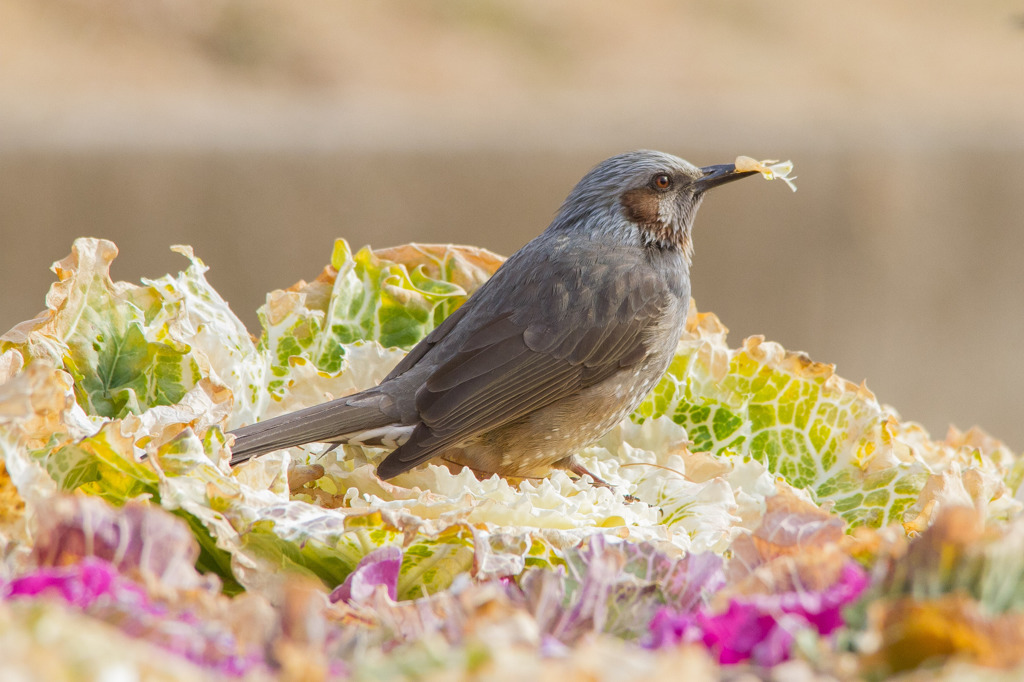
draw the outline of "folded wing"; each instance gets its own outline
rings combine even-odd
[[[593,264],[586,281],[608,283],[598,291],[584,285],[577,269],[521,283],[513,294],[502,299],[519,303],[516,307],[492,312],[489,320],[464,337],[450,358],[434,370],[415,396],[420,422],[408,441],[389,455],[378,468],[378,475],[386,479],[409,469],[474,436],[506,424],[570,396],[640,362],[646,357],[648,329],[657,324],[670,298],[664,286],[648,269],[607,265],[609,273],[593,273]]]

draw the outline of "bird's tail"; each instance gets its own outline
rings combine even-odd
[[[231,449],[231,466],[236,465],[251,458],[275,450],[315,442],[337,442],[345,440],[344,436],[387,426],[395,422],[394,417],[387,415],[378,408],[379,401],[349,396],[286,414],[236,429],[228,433],[236,437]]]

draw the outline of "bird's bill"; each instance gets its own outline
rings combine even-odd
[[[704,167],[700,169],[704,176],[695,181],[694,185],[700,193],[716,187],[751,175],[755,175],[759,172],[750,170],[738,170],[734,164],[722,164]]]

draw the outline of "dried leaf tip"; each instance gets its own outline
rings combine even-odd
[[[735,166],[738,171],[755,171],[761,173],[767,180],[781,179],[795,192],[797,188],[794,182],[797,176],[789,177],[793,169],[793,165],[791,161],[780,162],[776,160],[766,160],[758,161],[750,157],[744,156],[738,156],[735,161]]]

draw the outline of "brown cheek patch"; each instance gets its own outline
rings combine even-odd
[[[658,194],[646,187],[627,191],[623,196],[621,202],[628,219],[635,223],[649,234],[654,241],[663,244],[674,244],[684,252],[689,259],[690,252],[689,236],[673,229],[662,221],[659,214],[660,199]]]
[[[623,194],[621,202],[628,219],[650,230],[660,223],[659,212],[659,198],[652,190],[645,188],[631,190]]]

